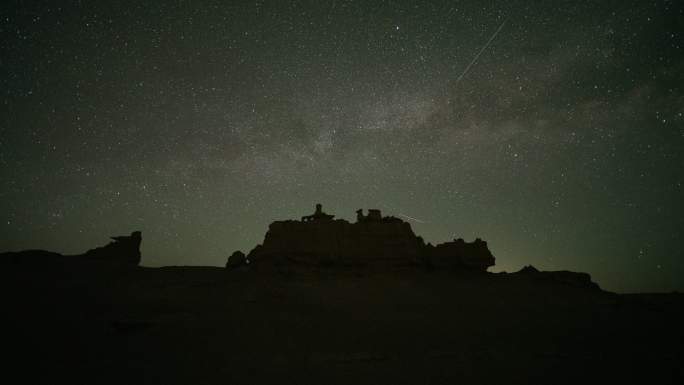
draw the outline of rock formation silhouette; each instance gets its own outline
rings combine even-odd
[[[517,275],[536,280],[545,281],[549,281],[583,288],[596,289],[600,289],[598,285],[591,280],[591,276],[589,274],[581,272],[575,272],[563,270],[564,271],[541,271],[531,265],[526,265],[513,275]]]
[[[134,231],[128,236],[111,236],[112,241],[104,246],[91,249],[82,254],[76,255],[64,255],[57,253],[41,250],[28,250],[17,252],[12,252],[0,253],[0,262],[15,265],[38,265],[71,264],[98,266],[107,266],[134,267],[139,265],[141,260],[140,246],[142,241],[141,231]]]
[[[226,263],[226,268],[230,269],[235,268],[246,265],[248,262],[244,253],[240,251],[235,251],[228,259]]]
[[[263,383],[330,384],[574,384],[593,383],[680,384],[684,375],[681,368],[684,313],[684,297],[680,294],[618,294],[600,290],[587,274],[562,271],[543,272],[529,265],[514,273],[484,273],[495,261],[483,239],[468,242],[458,239],[433,246],[416,236],[407,222],[383,215],[379,210],[358,211],[355,224],[335,218],[318,206],[315,213],[302,220],[273,222],[263,241],[248,254],[234,252],[223,267],[199,266],[139,267],[141,232],[113,238],[111,243],[71,257],[41,250],[0,254],[3,314],[6,377],[26,384],[196,384],[259,384]],[[277,263],[305,268],[281,270],[296,274],[270,274]],[[373,269],[346,268],[342,265],[377,266]]]
[[[433,246],[428,243],[427,250],[428,263],[433,267],[448,267],[463,268],[484,271],[489,267],[495,265],[495,259],[488,248],[487,243],[479,238],[476,238],[474,242],[469,243],[464,241],[461,237],[451,242],[447,242]]]
[[[452,268],[476,271],[485,271],[496,262],[488,247],[486,242],[478,238],[472,244],[459,239],[434,246],[425,244],[422,238],[414,233],[409,223],[395,217],[383,217],[379,209],[369,209],[365,216],[362,209],[357,210],[356,222],[352,223],[323,212],[321,204],[316,204],[315,214],[302,216],[300,221],[294,220],[278,221],[271,223],[262,244],[258,245],[248,253],[247,260],[259,265],[275,264],[321,266],[343,265],[352,266],[364,265],[393,266],[408,265],[443,268]],[[228,261],[227,266],[236,267],[238,259],[234,262]]]
[[[140,247],[142,240],[141,231],[134,231],[128,236],[114,236],[110,238],[114,240],[105,246],[89,250],[82,256],[87,259],[132,266],[138,266],[141,260]]]

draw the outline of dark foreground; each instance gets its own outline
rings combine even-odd
[[[467,275],[450,272],[400,271],[380,273],[325,270],[277,273],[190,267],[186,268],[137,268],[116,272],[94,269],[56,271],[49,269],[3,269],[4,351],[8,353],[6,378],[16,378],[8,383],[67,384],[304,384],[479,384],[683,383],[684,297],[678,294],[621,295],[555,282],[534,280],[520,275],[487,274]]]

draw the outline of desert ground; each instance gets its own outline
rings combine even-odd
[[[416,270],[374,271],[359,269],[305,269],[273,272],[244,268],[232,270],[212,267],[186,267],[110,269],[36,267],[3,269],[6,362],[15,380],[6,383],[56,384],[305,384],[481,384],[682,383],[684,297],[680,294],[619,294],[516,274],[471,273]]]

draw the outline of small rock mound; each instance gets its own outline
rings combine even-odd
[[[518,273],[525,274],[533,274],[541,272],[532,265],[527,265],[522,268],[522,269],[518,271]]]
[[[249,263],[246,257],[246,256],[243,252],[238,250],[231,254],[228,259],[226,263],[226,268],[231,269],[239,267],[244,266]]]

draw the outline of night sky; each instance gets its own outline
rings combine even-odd
[[[310,214],[318,201],[328,213],[353,221],[358,208],[380,208],[385,215],[403,216],[424,239],[437,244],[457,237],[486,239],[498,262],[493,271],[514,271],[529,263],[541,269],[586,271],[605,289],[621,291],[684,290],[684,4],[676,1],[334,1],[213,1],[57,2],[3,1],[0,7],[0,181],[0,251],[39,248],[74,254],[108,242],[108,236],[143,231],[143,265],[222,265],[233,250],[247,251],[262,241],[269,222]]]

